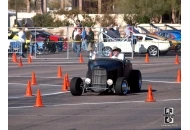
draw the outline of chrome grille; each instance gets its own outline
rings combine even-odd
[[[102,68],[97,68],[99,69],[95,69],[93,70],[92,79],[92,87],[106,88],[107,86],[107,74],[106,70]]]

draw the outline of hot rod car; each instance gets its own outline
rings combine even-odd
[[[70,91],[73,96],[79,96],[83,93],[89,92],[95,92],[99,93],[106,92],[110,92],[114,94],[121,95],[126,95],[129,91],[134,92],[140,92],[141,88],[142,82],[141,72],[138,70],[133,70],[132,63],[128,60],[122,60],[110,58],[96,58],[96,59],[88,61],[88,70],[86,74],[86,77],[84,81],[79,77],[74,77],[71,79],[70,86]]]

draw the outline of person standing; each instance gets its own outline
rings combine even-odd
[[[135,50],[135,46],[137,42],[137,38],[134,34],[134,32],[130,32],[131,42],[132,50],[134,54]]]
[[[76,25],[82,32],[82,25],[80,20],[78,18],[76,21]]]
[[[87,51],[87,34],[84,26],[82,29],[82,49],[86,51]]]
[[[78,29],[78,33],[75,37],[75,42],[76,52],[75,52],[77,57],[81,56],[80,55],[81,49],[82,38],[81,34],[81,30],[79,29]]]
[[[88,46],[89,57],[92,57],[92,53],[94,49],[94,33],[91,28],[90,26],[88,29],[88,36],[87,40]]]
[[[23,27],[22,29],[21,27],[18,33],[19,41],[21,42],[22,46],[22,51],[20,55],[24,58],[26,58],[24,54],[24,53],[26,50],[25,49],[26,39],[25,28]]]
[[[76,53],[76,49],[75,40],[75,36],[78,34],[77,27],[74,27],[74,29],[72,33],[72,41],[73,39],[72,44],[72,48],[74,53]]]
[[[127,42],[129,39],[131,30],[130,29],[130,25],[128,24],[125,29],[125,37],[127,38]]]

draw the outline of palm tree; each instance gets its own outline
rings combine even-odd
[[[30,13],[30,0],[24,0],[26,1],[27,9],[27,13]]]

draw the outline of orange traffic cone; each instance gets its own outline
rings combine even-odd
[[[29,97],[30,96],[34,96],[32,94],[31,83],[32,82],[28,81],[27,88],[26,87],[26,92],[25,96]]]
[[[179,64],[179,59],[177,54],[176,53],[175,64]]]
[[[57,78],[62,78],[62,71],[61,66],[58,66]]]
[[[83,54],[80,54],[79,63],[84,63],[84,61],[82,55]]]
[[[35,74],[33,71],[32,74],[31,85],[37,85]]]
[[[66,76],[64,76],[63,80],[62,91],[67,91],[67,87]]]
[[[17,58],[16,53],[13,53],[12,56],[12,62],[16,62],[15,63],[17,62]]]
[[[28,55],[28,62],[29,64],[32,63],[31,55]]]
[[[66,79],[67,85],[67,89],[70,87],[70,83],[68,73],[66,73]]]
[[[21,57],[20,56],[18,66],[21,67],[23,66]]]
[[[43,107],[44,106],[42,102],[41,94],[40,89],[38,89],[37,94],[36,100],[36,104],[33,106],[38,107]]]
[[[177,77],[176,82],[180,83],[181,81],[181,69],[178,69]]]
[[[145,63],[149,63],[149,58],[148,53],[146,53],[145,62]]]
[[[149,102],[155,102],[157,100],[154,100],[152,92],[152,86],[150,84],[148,90],[147,99],[144,101]]]

